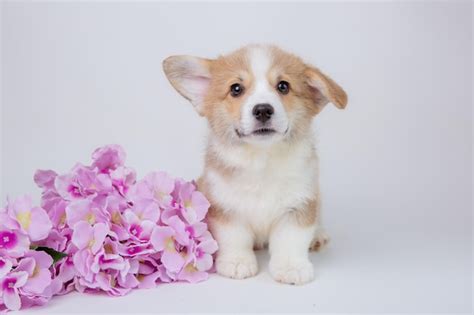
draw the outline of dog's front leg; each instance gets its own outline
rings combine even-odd
[[[258,272],[257,260],[253,248],[254,239],[253,234],[249,227],[244,223],[227,218],[218,220],[210,218],[210,224],[213,235],[217,240],[219,247],[216,260],[216,271],[220,274],[224,276],[236,279],[242,279],[253,276]]]
[[[269,242],[269,248],[271,256],[269,266],[270,273],[276,281],[291,284],[303,284],[311,281],[314,277],[314,273],[313,266],[309,259],[309,247],[314,237],[317,225],[313,222],[305,222],[301,219],[301,215],[294,210],[284,216],[276,223],[271,232]]]

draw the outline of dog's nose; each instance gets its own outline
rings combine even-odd
[[[256,105],[255,105],[252,112],[256,119],[261,122],[264,123],[268,120],[270,119],[274,112],[274,108],[269,104],[258,104]]]

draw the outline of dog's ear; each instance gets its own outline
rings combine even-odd
[[[168,79],[174,88],[184,97],[192,103],[199,114],[202,115],[203,110],[202,108],[205,95],[209,87],[211,78],[209,69],[212,60],[190,56],[182,55],[180,56],[173,56],[166,58],[163,62],[163,69]]]
[[[316,67],[308,66],[305,75],[306,75],[307,83],[314,90],[315,96],[315,100],[318,106],[323,106],[330,102],[334,104],[337,108],[342,109],[346,108],[347,102],[347,95],[343,89],[335,82],[329,77],[323,73]]]

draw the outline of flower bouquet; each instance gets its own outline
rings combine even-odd
[[[173,178],[163,172],[152,172],[137,182],[135,170],[124,165],[125,153],[119,145],[110,145],[97,149],[92,155],[93,163],[88,166],[77,164],[69,173],[60,175],[50,170],[38,170],[34,176],[35,183],[42,189],[41,206],[34,206],[30,197],[26,196],[7,201],[6,207],[0,209],[0,311],[13,310],[47,303],[52,296],[65,294],[74,290],[81,292],[103,292],[112,296],[121,296],[136,288],[151,288],[160,283],[179,281],[198,282],[206,279],[213,264],[213,254],[217,249],[217,244],[209,232],[205,219],[210,204],[193,182]]]

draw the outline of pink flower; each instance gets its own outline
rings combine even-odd
[[[72,234],[72,228],[66,227],[59,230],[53,229],[45,240],[38,242],[37,245],[40,246],[50,248],[59,252],[69,252],[68,248],[70,247],[70,241]]]
[[[112,182],[109,176],[105,174],[98,174],[94,171],[86,167],[82,168],[78,168],[76,175],[77,181],[80,186],[82,191],[86,196],[94,194],[104,194],[110,192],[112,189]]]
[[[0,257],[0,279],[4,277],[6,275],[12,270],[13,264],[13,260],[6,257]]]
[[[78,222],[82,221],[86,221],[90,224],[93,224],[97,222],[107,222],[107,214],[102,207],[104,206],[98,203],[93,200],[89,199],[79,199],[69,203],[65,210],[66,214],[66,221],[69,226],[72,227]]]
[[[117,145],[109,145],[97,149],[93,152],[92,157],[93,161],[92,167],[96,167],[100,172],[105,173],[109,173],[111,169],[112,171],[123,165],[125,160],[126,156],[125,152],[121,146]]]
[[[9,257],[17,258],[21,257],[29,250],[30,242],[28,236],[19,230],[14,230],[5,228],[0,224],[0,257],[6,257],[11,256]]]
[[[119,245],[119,254],[125,257],[147,257],[145,256],[155,252],[155,249],[150,246],[149,247],[149,243],[136,242],[132,240],[131,240]]]
[[[134,170],[130,168],[122,166],[119,166],[118,168],[114,170],[110,173],[110,178],[111,176],[113,186],[117,189],[122,196],[125,196],[131,186],[135,184],[136,180],[136,174]]]
[[[213,254],[217,249],[217,244],[209,232],[204,220],[209,207],[208,201],[196,188],[195,183],[173,178],[164,172],[152,172],[137,183],[135,171],[124,165],[125,152],[118,144],[98,148],[92,155],[92,165],[78,164],[65,174],[59,174],[50,170],[38,170],[34,176],[35,183],[42,189],[41,207],[33,207],[29,197],[22,197],[7,203],[7,208],[0,208],[0,312],[6,309],[17,309],[46,303],[52,296],[64,294],[75,290],[81,292],[103,292],[113,296],[123,295],[135,288],[152,288],[158,283],[178,281],[198,282],[207,278],[213,262]]]
[[[171,193],[174,189],[174,181],[167,173],[163,172],[153,172],[148,174],[144,179],[140,181],[130,189],[128,196],[133,202],[140,200],[153,200],[157,202],[160,206],[165,206],[170,204],[172,199]]]
[[[131,209],[137,217],[141,220],[147,220],[152,222],[155,223],[157,222],[160,216],[160,210],[157,204],[149,200],[142,199],[144,200],[139,200],[134,203]]]
[[[208,276],[207,271],[210,270],[213,264],[213,259],[212,255],[217,251],[218,247],[217,242],[212,237],[210,233],[206,230],[194,240],[197,244],[193,242],[193,245],[188,252],[185,267],[180,272],[177,277],[177,279],[187,281],[193,283],[205,280]]]
[[[218,247],[217,243],[212,237],[208,231],[206,231],[206,237],[203,238],[196,247],[195,252],[195,265],[198,271],[207,271],[211,269],[213,262],[212,254],[213,254],[217,251]]]
[[[138,261],[123,257],[119,251],[119,244],[110,239],[106,239],[104,247],[102,248],[94,255],[89,251],[84,250],[77,253],[74,257],[75,265],[77,266],[80,277],[78,279],[79,290],[101,290],[106,292],[111,295],[121,295],[125,294],[131,289],[137,287],[139,283],[135,276],[138,271]]]
[[[11,217],[7,211],[6,208],[2,208],[1,210],[0,208],[0,225],[4,227],[4,228],[13,229],[20,229],[20,225],[17,220]]]
[[[109,176],[105,174],[99,174],[95,171],[78,163],[69,174],[57,176],[55,180],[55,187],[59,195],[66,200],[73,200],[87,197],[93,195],[109,193],[112,189],[112,182]]]
[[[210,205],[208,201],[202,193],[196,190],[196,188],[194,184],[190,182],[180,184],[178,194],[180,203],[182,206],[182,215],[188,223],[192,224],[199,221],[202,221],[207,213],[208,209]]]
[[[109,232],[108,226],[104,223],[98,223],[92,226],[88,222],[80,221],[74,225],[73,230],[72,239],[72,243],[80,250],[87,248],[91,250],[92,254],[97,253],[103,245],[105,238]]]
[[[19,310],[21,306],[20,294],[18,290],[26,284],[28,277],[28,273],[23,271],[17,272],[10,272],[7,276],[0,280],[0,296],[7,309],[12,310]]]
[[[47,212],[51,220],[53,227],[58,228],[64,228],[66,224],[66,212],[65,210],[68,204],[68,202],[63,199],[58,195],[52,191],[48,191],[43,194],[42,201],[42,206]]]
[[[80,250],[76,252],[73,256],[73,262],[76,272],[78,278],[83,278],[89,281],[93,281],[94,274],[92,270],[91,269],[94,260],[94,256],[89,250],[83,249],[85,250]]]
[[[31,199],[29,196],[24,196],[16,199],[12,202],[9,202],[7,206],[7,211],[11,217],[15,219],[19,224],[22,231],[29,235],[30,239],[33,241],[41,240],[47,237],[52,227],[52,224],[46,211],[39,207],[33,207]]]
[[[183,280],[191,283],[195,283],[203,281],[208,279],[208,273],[204,271],[199,271],[194,264],[190,262],[180,271],[177,277],[178,280]]]
[[[22,286],[21,290],[22,294],[31,296],[40,295],[44,294],[45,289],[51,284],[51,273],[48,268],[53,264],[52,258],[46,253],[42,251],[36,251],[30,250],[23,259],[21,259],[18,265],[15,269],[15,271],[22,271],[27,272],[28,276],[27,282]]]
[[[35,174],[34,175],[34,180],[37,185],[45,190],[51,190],[55,189],[54,187],[54,183],[57,176],[57,173],[51,170],[37,170]]]
[[[129,234],[130,238],[136,241],[142,241],[148,242],[151,234],[153,230],[156,225],[156,220],[155,222],[148,220],[141,220],[133,211],[128,209],[124,213],[123,218],[124,216],[125,225]]]
[[[127,210],[130,206],[127,202],[122,196],[118,195],[111,195],[106,198],[106,204],[105,208],[107,217],[107,222],[109,222],[110,228],[117,236],[118,240],[123,241],[127,240],[129,238],[129,234],[124,227],[124,223],[123,212]]]
[[[155,199],[162,204],[169,204],[171,200],[171,196],[170,195],[174,188],[174,180],[167,173],[163,172],[152,172],[146,176],[144,180],[148,185],[152,192]]]
[[[57,176],[56,172],[49,170],[37,170],[34,176],[34,181],[39,187],[43,189],[41,200],[41,207],[46,210],[51,220],[54,227],[64,227],[66,221],[65,208],[69,202],[62,198],[56,190],[55,183]]]
[[[119,271],[125,274],[129,271],[130,267],[128,261],[121,256],[118,249],[119,243],[111,240],[109,237],[105,242],[104,248],[96,255],[93,263],[91,268],[96,274],[101,270],[106,270],[111,269]]]
[[[61,295],[69,292],[74,289],[71,285],[73,280],[76,275],[76,268],[74,267],[74,263],[72,258],[73,257],[69,256],[64,258],[53,266],[54,272],[54,276],[50,288],[52,295]]]
[[[147,289],[156,287],[156,283],[159,278],[161,273],[159,271],[155,271],[155,272],[146,275],[142,274],[138,275],[137,279],[139,283],[138,284],[138,288],[143,289]]]
[[[189,239],[185,231],[184,223],[176,216],[169,219],[169,226],[156,226],[151,236],[151,242],[156,251],[163,251],[161,258],[163,265],[172,272],[179,272],[184,265],[185,260],[180,252],[182,247],[189,245]]]

